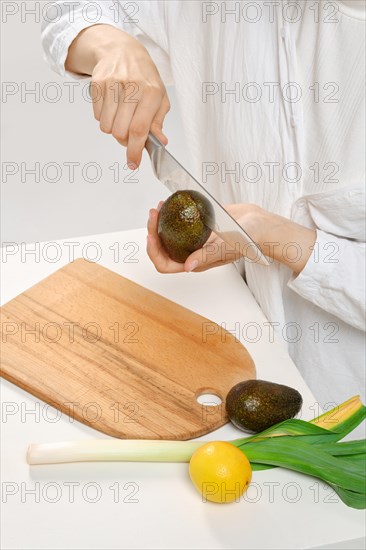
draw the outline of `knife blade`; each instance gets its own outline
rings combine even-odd
[[[244,256],[246,260],[268,266],[269,262],[253,239],[248,234],[212,195],[170,154],[162,143],[150,131],[145,146],[150,157],[155,176],[173,193],[177,191],[190,190],[196,191],[202,194],[211,204],[215,215],[214,219],[208,222],[208,227],[232,248],[239,251]]]

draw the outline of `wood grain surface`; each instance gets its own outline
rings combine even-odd
[[[232,386],[241,381],[255,377],[255,366],[245,347],[229,333],[213,322],[97,264],[78,259],[53,274],[6,304],[1,312],[2,346],[1,376],[74,418],[104,433],[121,438],[162,439],[188,439],[205,434],[227,423],[224,403],[226,395]],[[198,404],[197,397],[204,393],[214,393],[224,401],[221,405]]]

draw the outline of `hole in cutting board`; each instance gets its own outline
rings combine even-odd
[[[198,395],[196,399],[199,404],[207,406],[217,406],[221,405],[223,401],[218,395],[211,393],[203,393],[199,395]]]

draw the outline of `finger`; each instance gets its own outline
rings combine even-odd
[[[123,95],[121,95],[113,126],[112,130],[112,134],[122,146],[127,146],[129,129],[131,122],[135,112],[138,105],[138,101],[132,101],[126,96],[126,92],[124,91]]]
[[[170,259],[162,245],[158,235],[157,227],[158,213],[156,209],[150,209],[149,218],[147,226],[148,227],[147,246],[146,250],[149,257],[157,270],[161,273],[178,273],[184,271],[184,266]]]
[[[214,240],[205,244],[202,248],[192,253],[187,259],[184,267],[187,272],[195,271],[196,272],[204,271],[208,269],[229,263],[232,263],[240,257],[240,253],[236,250],[230,247],[223,241],[215,236]]]
[[[113,126],[119,103],[119,99],[121,91],[122,84],[118,82],[107,82],[104,89],[103,103],[102,110],[100,116],[100,128],[103,133],[111,134]]]
[[[148,233],[152,235],[158,235],[158,211],[155,209],[150,209],[149,214],[147,225]]]
[[[93,108],[93,112],[95,119],[99,121],[103,105],[104,89],[104,85],[103,81],[100,82],[96,81],[91,81],[89,88],[89,93],[92,103]]]
[[[151,128],[150,129],[153,134],[166,146],[169,141],[163,132],[163,125],[166,114],[169,112],[171,106],[168,97],[165,93],[162,103],[151,124]]]
[[[158,205],[157,206],[157,211],[160,212],[160,210],[164,203],[164,201],[159,201]]]
[[[129,130],[127,149],[127,162],[139,166],[142,154],[151,125],[153,119],[160,105],[160,100],[157,96],[153,97],[151,94],[147,94],[138,105],[135,112],[130,125]]]

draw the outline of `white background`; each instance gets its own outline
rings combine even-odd
[[[40,38],[41,14],[24,13],[24,6],[29,10],[42,7],[43,2],[2,2],[1,33],[2,115],[1,120],[2,164],[1,213],[3,242],[31,242],[137,228],[145,225],[149,209],[170,194],[153,176],[148,156],[145,151],[141,169],[134,178],[139,181],[123,181],[132,173],[125,169],[125,150],[110,136],[100,132],[98,123],[93,117],[91,104],[83,97],[83,89],[87,90],[88,80],[74,81],[74,101],[69,101],[72,91],[68,86],[69,80],[54,73],[44,61]],[[188,163],[181,126],[173,90],[169,89],[172,106],[166,120],[165,130],[169,138],[169,149],[181,162]],[[40,163],[40,181],[36,184],[34,175],[24,174],[25,170],[34,168],[36,162]],[[75,169],[75,181],[71,183],[66,163],[79,162]],[[95,182],[86,181],[97,177],[96,168],[84,168],[90,162],[99,163],[101,179]],[[20,8],[17,14],[5,16],[10,4]],[[108,167],[119,163],[119,181],[114,182],[115,172]],[[16,175],[4,174],[10,168],[8,163],[16,163]],[[26,94],[26,90],[34,90],[38,86],[37,94]],[[60,168],[47,167],[47,163],[57,163]],[[47,181],[60,176],[59,182]],[[52,102],[58,93],[61,98]],[[87,174],[83,178],[82,168]]]

